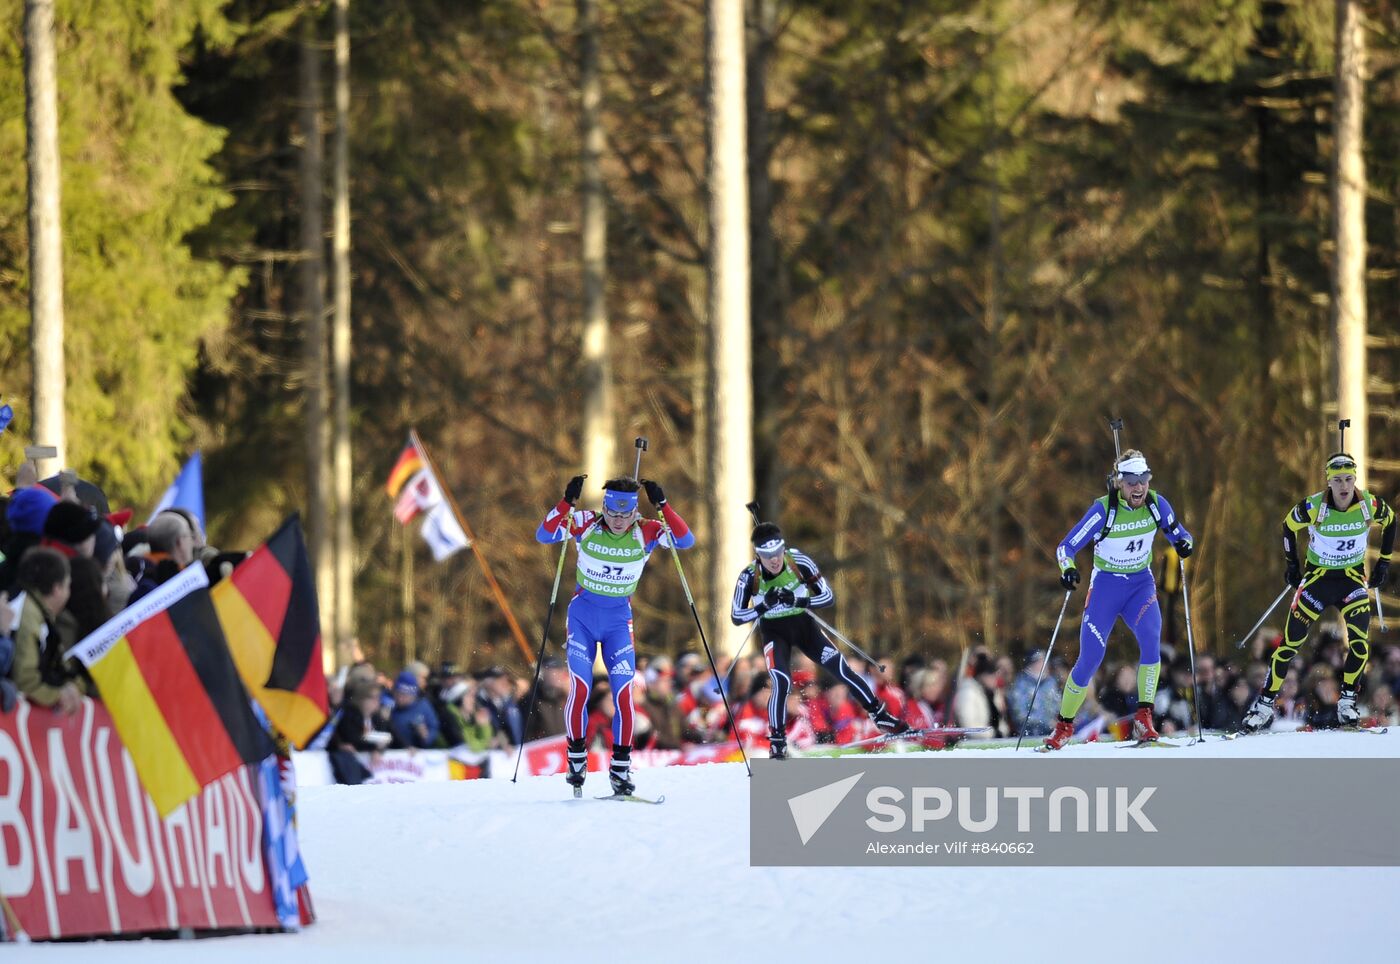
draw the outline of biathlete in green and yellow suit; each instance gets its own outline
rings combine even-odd
[[[1287,583],[1296,588],[1282,642],[1271,658],[1269,676],[1242,724],[1250,733],[1268,726],[1274,717],[1274,701],[1286,678],[1289,663],[1307,639],[1309,629],[1327,607],[1336,607],[1344,620],[1349,640],[1342,672],[1341,694],[1337,707],[1338,721],[1344,726],[1355,726],[1361,718],[1356,704],[1358,686],[1369,656],[1370,589],[1382,587],[1387,577],[1396,533],[1396,517],[1392,508],[1376,496],[1356,487],[1357,463],[1350,454],[1340,453],[1331,456],[1326,465],[1327,489],[1304,498],[1284,518],[1283,533]],[[1364,569],[1370,529],[1375,524],[1382,528],[1380,555],[1368,582]],[[1306,568],[1300,566],[1297,541],[1304,529],[1308,535]]]

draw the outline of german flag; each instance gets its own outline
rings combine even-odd
[[[297,747],[303,749],[321,728],[328,716],[327,688],[323,670],[318,606],[313,577],[298,516],[293,513],[267,542],[213,588],[211,595],[239,673],[254,698],[262,705],[273,725]]]
[[[426,462],[414,438],[411,436],[392,469],[385,488],[390,499],[396,499],[406,483],[425,467]]]
[[[67,653],[83,661],[100,689],[115,726],[134,763],[140,780],[163,818],[209,784],[244,764],[256,763],[273,752],[271,740],[258,723],[232,659],[210,597],[204,566],[192,565],[101,627]]]

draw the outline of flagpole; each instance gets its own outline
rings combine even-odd
[[[504,615],[514,637],[528,664],[533,661],[534,655],[512,610],[484,555],[480,550],[477,539],[462,513],[435,462],[418,436],[415,429],[411,429],[411,438],[432,471],[440,489],[446,498],[458,523],[468,539],[470,548],[476,556],[486,579]]]
[[[409,525],[400,526],[402,539],[401,574],[401,629],[403,640],[404,666],[416,659],[416,645],[414,573],[414,551],[413,534]]]

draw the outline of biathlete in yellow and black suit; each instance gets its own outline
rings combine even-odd
[[[1344,726],[1355,726],[1361,718],[1356,704],[1358,686],[1369,655],[1368,633],[1371,614],[1370,589],[1382,587],[1387,577],[1396,533],[1396,517],[1393,509],[1377,496],[1356,487],[1357,462],[1345,452],[1330,456],[1326,466],[1327,488],[1302,500],[1284,517],[1283,530],[1287,583],[1297,587],[1285,628],[1284,639],[1271,658],[1268,680],[1244,719],[1244,730],[1251,732],[1264,728],[1272,721],[1274,701],[1283,684],[1289,663],[1307,639],[1309,629],[1329,605],[1338,608],[1347,628],[1348,647],[1343,667],[1341,693],[1337,707],[1338,721]],[[1382,528],[1380,555],[1368,582],[1364,569],[1370,529],[1374,524]],[[1297,542],[1302,531],[1308,531],[1306,569],[1300,566]]]

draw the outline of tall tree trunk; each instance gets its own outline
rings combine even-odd
[[[352,465],[350,422],[350,373],[352,344],[350,251],[350,210],[348,174],[349,103],[350,99],[348,10],[350,0],[334,0],[335,62],[334,100],[335,118],[333,152],[333,235],[334,319],[332,341],[332,359],[334,390],[334,425],[333,458],[335,507],[334,546],[334,661],[345,668],[353,663],[354,619],[354,559]]]
[[[707,481],[714,510],[708,608],[712,636],[717,642],[725,638],[732,581],[751,556],[746,504],[753,490],[752,399],[749,310],[748,205],[746,169],[744,0],[712,0],[707,4],[710,102],[710,145],[708,169],[710,216],[708,306],[710,336],[708,361],[709,399]]]
[[[1002,458],[998,421],[1004,397],[1003,385],[1006,379],[1003,369],[1002,315],[1003,258],[1000,173],[998,152],[995,146],[999,141],[995,79],[988,97],[986,139],[989,146],[985,156],[989,188],[987,258],[985,267],[984,318],[986,361],[985,405],[979,442],[983,453],[982,479],[991,483],[986,486],[984,510],[986,523],[985,555],[982,562],[983,586],[982,639],[994,653],[1000,650],[999,629],[1001,610],[1002,543],[1001,536],[1004,486],[995,478]]]
[[[753,401],[755,495],[763,507],[763,519],[781,519],[781,407],[779,387],[783,381],[779,351],[783,316],[783,301],[775,237],[772,224],[773,202],[769,166],[771,147],[771,122],[767,104],[766,83],[776,27],[775,0],[747,0],[749,25],[746,64],[748,161],[751,262],[750,294],[752,319]]]
[[[615,471],[615,428],[613,389],[608,340],[608,319],[606,309],[606,279],[607,211],[601,171],[601,158],[605,144],[601,118],[601,83],[599,63],[599,27],[596,0],[577,0],[580,68],[580,168],[583,312],[583,403],[584,471],[599,485]]]
[[[335,639],[335,592],[329,537],[329,450],[327,434],[327,363],[324,297],[323,150],[321,124],[322,101],[316,7],[310,7],[303,21],[300,54],[301,122],[303,142],[300,165],[302,267],[301,272],[301,294],[304,334],[305,423],[307,450],[307,480],[308,550],[315,571],[323,640]]]
[[[66,465],[64,325],[60,168],[53,0],[26,0],[24,19],[26,66],[26,120],[28,140],[28,208],[30,273],[32,442],[57,448],[55,460],[38,460],[39,477],[44,478]]]
[[[1355,0],[1336,0],[1334,142],[1333,208],[1336,249],[1332,314],[1337,343],[1337,400],[1339,417],[1351,419],[1347,448],[1358,461],[1358,484],[1363,483],[1367,464],[1367,370],[1366,347],[1367,309],[1365,281],[1366,253],[1365,212],[1366,176],[1363,155],[1363,121],[1365,50],[1359,5]]]

